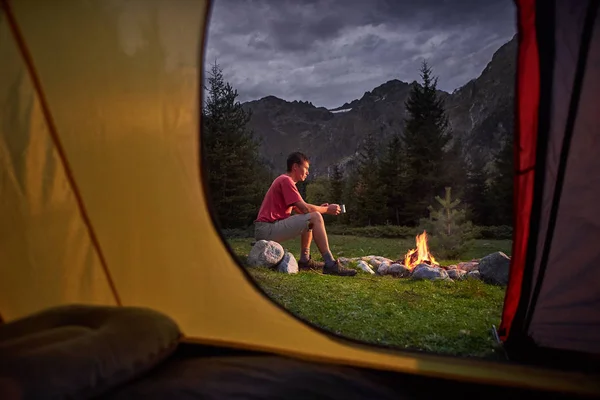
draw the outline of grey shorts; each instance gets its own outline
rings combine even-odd
[[[271,240],[277,242],[281,242],[295,238],[308,231],[309,230],[310,214],[296,214],[284,219],[272,223],[262,222],[255,222],[255,240]]]

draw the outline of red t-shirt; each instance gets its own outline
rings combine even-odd
[[[256,222],[274,222],[283,219],[288,218],[291,214],[293,207],[293,203],[303,200],[292,178],[285,174],[282,174],[275,179],[266,194],[259,211]]]

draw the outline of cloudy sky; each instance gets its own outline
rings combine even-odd
[[[516,8],[511,0],[244,0],[213,0],[205,57],[206,63],[219,62],[226,78],[238,91],[242,102],[272,95],[288,100],[310,101],[316,106],[335,108],[360,96],[392,78],[408,82],[419,79],[419,68],[423,58],[429,61],[435,75],[439,77],[438,88],[451,92],[479,75],[496,50],[516,34]]]

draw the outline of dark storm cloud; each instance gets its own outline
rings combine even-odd
[[[451,91],[479,75],[496,50],[516,33],[515,8],[511,0],[422,0],[418,1],[384,0],[322,0],[318,1],[264,0],[213,0],[206,54],[207,62],[217,61],[223,69],[226,79],[239,91],[241,101],[273,95],[289,100],[307,100],[318,106],[335,107],[359,97],[365,92],[391,79],[398,79],[409,82],[419,79],[418,70],[423,59],[427,60],[439,78],[438,85],[441,90]]]

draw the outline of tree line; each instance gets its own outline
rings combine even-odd
[[[353,226],[385,225],[417,226],[434,214],[431,208],[448,195],[446,188],[451,188],[452,198],[461,200],[457,203],[465,220],[480,226],[512,225],[513,152],[511,134],[489,164],[480,153],[465,154],[460,140],[452,136],[443,102],[436,93],[437,81],[427,63],[423,63],[420,71],[421,83],[413,85],[406,103],[406,116],[403,132],[397,132],[382,141],[372,132],[368,132],[356,159],[355,167],[345,171],[335,164],[328,175],[309,180],[298,185],[305,199],[313,203],[344,203],[348,211],[343,217],[330,220]],[[203,131],[201,142],[204,147],[205,167],[208,180],[209,196],[222,229],[247,228],[251,226],[266,191],[275,175],[267,167],[259,152],[260,140],[248,126],[252,112],[245,111],[237,100],[238,93],[224,80],[221,68],[215,63],[209,71],[202,115]]]

